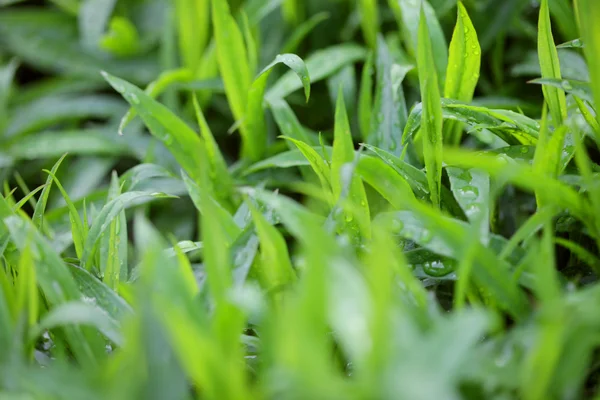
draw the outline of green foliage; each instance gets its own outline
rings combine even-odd
[[[600,32],[600,3],[594,0],[497,1],[493,0],[305,0],[54,1],[33,7],[23,0],[0,1],[0,399],[450,399],[599,399],[600,205]]]

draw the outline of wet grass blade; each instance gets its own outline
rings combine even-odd
[[[479,238],[482,243],[487,243],[489,236],[490,202],[491,204],[490,191],[490,182],[489,175],[482,171],[475,169],[464,169],[452,167],[448,167],[446,170],[448,174],[453,194],[470,222],[474,225],[478,227]]]
[[[352,165],[356,157],[342,90],[341,85],[338,94],[335,115],[334,138],[332,159],[331,162],[331,183],[334,197],[338,202],[344,194],[349,201],[350,205],[350,210],[345,210],[344,221],[345,229],[351,236],[356,243],[360,243],[363,239],[369,239],[371,235],[370,228],[370,214],[365,190],[361,180],[344,172],[345,169]],[[346,186],[348,194],[343,193]]]
[[[202,163],[205,151],[202,141],[194,131],[171,111],[151,98],[139,88],[123,80],[104,72],[103,76],[130,104],[140,116],[151,132],[157,139],[161,140],[177,160],[183,169],[194,179],[199,179]]]
[[[467,103],[471,101],[479,78],[481,59],[481,50],[475,29],[462,2],[458,1],[457,19],[449,49],[448,67],[446,73],[446,79],[444,91],[444,97],[459,100]],[[456,145],[460,142],[462,126],[454,122],[449,122],[444,128],[444,142]]]
[[[537,173],[528,165],[508,160],[507,158],[478,154],[462,150],[447,150],[443,158],[447,164],[465,167],[476,168],[486,171],[493,177],[503,179],[529,191],[538,191],[544,195],[548,202],[563,209],[567,209],[575,216],[584,222],[589,221],[590,210],[588,202],[569,186],[559,181]]]
[[[305,60],[306,67],[310,75],[311,83],[315,83],[330,76],[342,68],[347,65],[363,59],[366,55],[366,50],[362,47],[355,44],[348,43],[334,46],[324,49],[316,51]],[[274,84],[266,93],[266,97],[269,102],[285,97],[291,93],[303,87],[303,82],[299,81],[295,72],[289,71],[280,78]]]
[[[399,99],[394,91],[395,87],[393,83],[392,68],[392,57],[384,40],[381,36],[377,36],[377,49],[375,61],[377,74],[374,103],[371,109],[368,110],[371,114],[369,118],[371,124],[367,140],[369,143],[384,149],[397,155],[401,154],[402,150],[400,134],[402,127],[404,121],[401,121],[402,111],[406,104],[399,104],[404,101],[403,96]],[[401,85],[396,90],[402,91]],[[364,103],[363,107],[369,106]]]
[[[423,150],[431,201],[436,207],[440,207],[441,178],[442,166],[442,110],[438,83],[430,37],[425,12],[422,8],[420,14],[417,56],[418,63],[419,77],[423,106],[421,129],[423,136]]]

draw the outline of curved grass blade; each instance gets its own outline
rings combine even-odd
[[[426,174],[421,170],[405,162],[398,157],[377,147],[365,144],[365,147],[376,155],[388,165],[390,166],[407,181],[415,194],[419,197],[424,197],[430,194]]]
[[[423,135],[423,150],[431,201],[436,207],[440,207],[441,176],[442,170],[442,109],[439,88],[429,30],[423,6],[420,13],[417,56],[420,86],[423,106],[422,123],[421,131]]]
[[[302,59],[294,54],[281,54],[276,56],[275,60],[265,67],[251,85],[248,95],[248,103],[246,108],[246,112],[243,124],[247,128],[242,133],[242,156],[254,161],[260,160],[266,148],[267,142],[267,134],[264,115],[263,106],[264,95],[268,78],[274,66],[278,64],[283,63],[295,72],[300,79],[304,88],[304,92],[307,103],[310,96],[310,79],[307,68]]]
[[[155,99],[169,87],[175,84],[191,82],[194,78],[194,76],[190,69],[176,69],[162,72],[160,76],[149,84],[144,91],[150,98]],[[119,127],[119,134],[122,135],[126,126],[135,118],[136,112],[134,108],[130,108],[121,120]]]
[[[355,172],[368,184],[378,192],[396,209],[403,209],[406,203],[406,198],[414,198],[414,195],[408,182],[391,167],[379,159],[367,156],[362,156],[359,161]]]
[[[305,60],[306,67],[311,78],[311,82],[314,83],[332,75],[343,67],[347,65],[363,59],[366,55],[366,50],[360,46],[353,44],[341,44],[321,50],[315,52]],[[266,97],[269,102],[285,97],[291,93],[303,87],[303,83],[299,82],[294,71],[288,71],[267,91]]]
[[[71,325],[87,325],[95,328],[111,341],[118,346],[122,346],[124,342],[123,337],[121,333],[119,324],[108,315],[101,309],[94,305],[85,303],[78,301],[71,301],[59,305],[50,310],[29,334],[29,340],[34,342],[44,331]]]
[[[242,172],[242,176],[246,176],[256,172],[271,168],[288,168],[302,166],[310,166],[310,163],[299,149],[295,148],[296,149],[289,150],[258,162],[250,166]],[[324,146],[325,152],[328,158],[331,158],[333,150],[331,146]],[[312,149],[316,152],[320,152],[322,148],[313,146]]]
[[[127,317],[133,315],[134,312],[131,306],[120,296],[117,293],[86,270],[71,264],[66,264],[83,297],[87,298],[89,302],[93,302],[108,314],[112,318],[118,321],[122,321]]]
[[[449,99],[441,99],[443,119],[460,121],[473,127],[473,129],[487,129],[504,141],[510,145],[534,145],[537,141],[539,130],[539,123],[532,119],[520,114],[507,110],[495,109],[491,109],[484,107],[463,104],[457,101]],[[422,103],[418,103],[412,110],[409,116],[403,135],[403,143],[405,143],[418,132],[421,127],[421,123],[423,108]]]
[[[322,156],[318,154],[316,150],[315,150],[307,144],[301,141],[285,136],[283,138],[290,141],[295,145],[296,145],[309,162],[312,168],[319,178],[324,190],[328,193],[328,197],[332,194],[331,172],[331,168],[326,163]]]
[[[596,134],[600,134],[600,125],[594,118],[588,107],[583,101],[576,97],[574,97],[574,98],[581,113],[585,120],[592,129]]]
[[[593,96],[591,87],[588,81],[587,82],[570,79],[542,78],[532,80],[528,82],[530,83],[539,84],[553,87],[562,90],[567,93],[572,94],[580,98],[581,99],[593,104]]]
[[[190,127],[164,106],[152,99],[140,89],[132,84],[103,72],[104,77],[130,104],[136,110],[151,132],[157,139],[161,140],[186,172],[195,180],[199,179],[203,164],[202,159],[206,150],[202,141]]]

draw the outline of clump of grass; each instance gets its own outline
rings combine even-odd
[[[539,5],[516,1],[299,1],[224,0],[113,2],[54,1],[38,8],[12,0],[0,4],[0,182],[0,399],[265,399],[577,399],[598,397],[600,269],[600,113],[600,33],[600,3],[593,0],[542,0]]]

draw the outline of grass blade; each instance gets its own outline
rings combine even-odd
[[[542,78],[562,79],[558,54],[552,33],[548,0],[542,0],[540,9],[538,27],[538,48],[539,60],[542,74]],[[555,127],[562,125],[567,115],[566,97],[563,91],[550,86],[542,86],[544,96],[549,107],[553,123]]]
[[[475,29],[462,2],[458,1],[457,20],[450,45],[449,52],[448,67],[446,73],[446,79],[444,91],[444,97],[458,100],[467,103],[471,101],[479,78],[481,59],[481,50]],[[450,121],[444,129],[444,136],[445,142],[456,145],[460,142],[462,127],[458,124]]]
[[[440,206],[441,179],[442,165],[442,111],[439,88],[428,27],[424,9],[422,8],[420,14],[419,30],[418,62],[419,77],[423,106],[422,120],[423,150],[431,201],[436,207]]]
[[[117,91],[124,97],[137,112],[148,127],[153,136],[162,141],[187,173],[194,179],[199,179],[202,168],[202,160],[205,150],[202,142],[195,132],[184,122],[178,118],[175,114],[159,103],[152,99],[139,88],[123,80],[103,72],[103,76],[111,85]]]
[[[283,63],[295,72],[300,79],[304,88],[304,92],[307,103],[310,96],[310,79],[307,68],[302,59],[294,54],[283,54],[277,56],[274,61],[267,65],[254,81],[251,86],[248,95],[248,102],[246,116],[244,120],[245,130],[242,130],[242,156],[253,161],[258,161],[266,149],[267,141],[267,136],[263,107],[263,102],[267,81],[274,66],[278,64]]]
[[[217,55],[220,73],[224,82],[228,100],[231,110],[236,121],[241,121],[244,117],[247,105],[248,91],[251,85],[253,71],[250,70],[248,59],[248,54],[245,46],[243,37],[237,24],[230,13],[228,3],[224,1],[212,1],[212,15],[214,34],[217,50]]]
[[[577,15],[582,39],[585,44],[584,51],[589,69],[592,89],[596,106],[600,104],[600,26],[597,22],[600,17],[600,5],[597,1],[591,0],[576,0]],[[600,112],[596,112],[596,117],[600,126]],[[596,135],[597,142],[600,141],[600,134]]]

